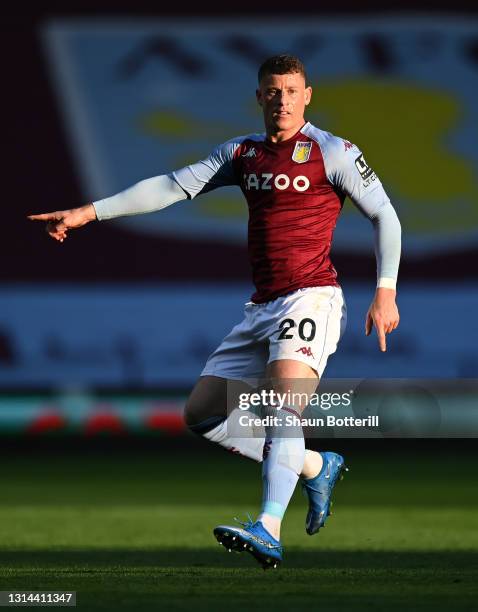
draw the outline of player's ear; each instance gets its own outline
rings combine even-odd
[[[305,101],[305,103],[306,107],[310,103],[312,95],[312,86],[311,88],[310,86],[305,88],[305,97],[304,95]]]
[[[256,89],[256,99],[259,105],[262,106],[262,98],[260,89]]]

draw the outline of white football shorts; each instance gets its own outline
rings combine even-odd
[[[335,352],[346,325],[346,307],[341,287],[324,286],[300,289],[263,304],[245,303],[244,320],[233,328],[220,345],[209,357],[201,375],[211,375],[233,380],[241,380],[260,379],[264,377],[267,364],[276,360],[291,359],[306,363],[321,377],[326,365],[328,357]]]

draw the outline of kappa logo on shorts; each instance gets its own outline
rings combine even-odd
[[[302,347],[298,349],[294,352],[301,352],[306,356],[311,357],[315,359],[310,347]]]
[[[297,141],[292,155],[292,160],[297,163],[304,163],[309,160],[312,148],[312,142],[305,142]]]

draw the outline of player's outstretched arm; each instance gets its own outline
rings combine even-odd
[[[73,209],[39,214],[29,215],[28,218],[33,221],[40,221],[47,222],[46,230],[49,235],[60,242],[63,242],[67,236],[68,230],[81,227],[92,221],[96,220],[96,212],[92,202],[83,206]]]
[[[79,208],[29,216],[30,220],[47,222],[47,231],[51,237],[61,242],[67,237],[67,231],[81,226],[96,219],[100,221],[118,217],[142,214],[158,211],[179,201],[189,199],[222,186],[236,184],[236,180],[232,167],[232,157],[241,139],[234,139],[216,148],[208,158],[167,175],[161,175],[143,180],[125,190],[105,199],[96,201]]]
[[[188,196],[185,192],[169,175],[162,175],[144,180],[121,192],[111,197],[101,200],[73,209],[35,215],[29,215],[29,219],[35,221],[47,221],[46,229],[51,237],[62,243],[66,238],[68,230],[80,227],[94,220],[104,220],[129,215],[143,214],[159,210]]]

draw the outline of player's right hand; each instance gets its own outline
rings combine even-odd
[[[60,242],[62,242],[66,239],[68,230],[78,228],[96,219],[96,213],[93,204],[89,204],[74,209],[31,215],[27,218],[34,221],[47,221],[46,230],[49,235]]]
[[[365,330],[366,336],[370,335],[373,327],[376,329],[379,346],[382,352],[386,352],[386,334],[389,334],[397,328],[400,319],[398,309],[395,300],[396,294],[396,290],[385,288],[377,288],[374,299],[366,315]]]

